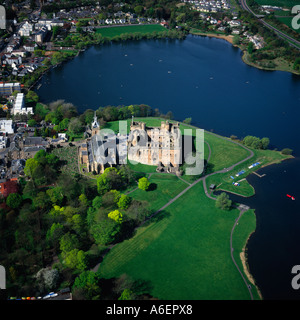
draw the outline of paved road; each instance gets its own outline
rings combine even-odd
[[[259,18],[263,17],[262,16],[255,14],[249,7],[246,2],[246,0],[240,0],[240,3],[243,9],[249,12],[259,19],[260,22],[268,28],[271,29],[276,32],[277,35],[284,40],[285,40],[292,46],[300,50],[300,48],[293,43],[297,43],[299,45],[300,45],[300,41],[297,40],[287,35],[276,28],[272,26],[263,20]]]
[[[233,253],[234,249],[232,246],[232,238],[234,230],[239,221],[243,214],[245,212],[250,209],[249,207],[244,205],[240,205],[238,208],[240,211],[240,213],[234,224],[234,225],[231,231],[230,240],[230,246],[231,256],[232,260],[241,276],[249,292],[252,301],[253,299],[253,295],[251,290],[251,286],[247,281],[243,274],[239,268],[234,258]]]

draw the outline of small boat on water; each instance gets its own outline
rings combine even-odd
[[[287,194],[287,198],[288,196],[291,200],[295,200],[295,197],[291,196],[292,195]]]
[[[43,85],[41,84],[40,83],[37,87],[37,90]]]

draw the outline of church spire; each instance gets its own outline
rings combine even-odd
[[[97,133],[100,129],[100,126],[97,119],[96,110],[94,113],[94,119],[92,123],[92,135],[97,134]]]

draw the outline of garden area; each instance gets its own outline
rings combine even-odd
[[[78,164],[77,147],[75,146],[63,146],[65,147],[60,147],[52,149],[52,153],[57,156],[60,160],[62,164],[61,169],[62,173],[69,174],[73,176],[74,176],[79,173],[78,170]]]

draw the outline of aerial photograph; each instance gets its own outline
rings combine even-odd
[[[60,300],[94,300],[106,307],[102,315],[192,315],[198,301],[241,301],[300,300],[300,118],[300,0],[6,0],[0,2],[0,300],[13,307],[15,300],[55,301]]]

